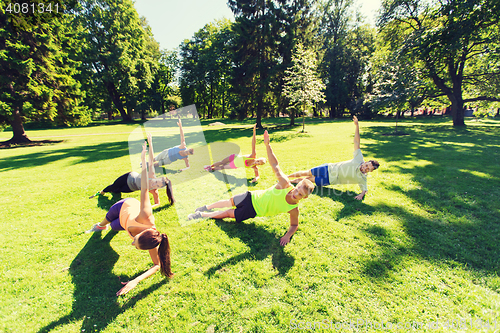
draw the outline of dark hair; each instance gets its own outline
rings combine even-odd
[[[374,160],[370,160],[369,162],[371,163],[374,169],[374,170],[378,169],[380,165],[378,161]]]
[[[173,194],[172,182],[166,177],[165,176],[166,186],[166,193],[171,205],[172,205],[176,202],[175,201]]]
[[[147,229],[140,234],[140,236],[137,240],[140,248],[144,250],[152,249],[159,246],[158,253],[160,261],[160,269],[163,275],[169,277],[174,276],[171,270],[170,249],[169,242],[168,238],[166,234],[160,234],[157,230],[153,229]]]

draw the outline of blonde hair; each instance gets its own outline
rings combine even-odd
[[[256,158],[258,159],[254,159],[254,164],[257,164],[258,161],[262,162],[262,165],[266,163],[267,163],[267,159],[265,158]]]
[[[313,192],[315,188],[315,184],[313,183],[308,179],[304,179],[298,183],[297,186],[299,186],[303,183],[305,184],[303,185],[307,188],[308,194],[309,195]]]

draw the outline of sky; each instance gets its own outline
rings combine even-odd
[[[234,16],[227,5],[227,0],[135,0],[135,7],[140,16],[144,16],[147,20],[152,30],[155,40],[160,43],[160,48],[171,50],[179,46],[183,40],[192,38],[195,32],[202,28],[208,23],[214,22],[217,19],[227,18],[234,21]],[[374,25],[376,12],[380,6],[381,0],[355,0],[360,8],[362,14],[368,18],[368,22]]]

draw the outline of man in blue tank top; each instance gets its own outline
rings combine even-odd
[[[371,160],[367,162],[364,161],[360,148],[360,138],[358,121],[355,115],[353,119],[355,126],[354,151],[354,156],[352,160],[334,163],[326,163],[308,170],[300,171],[293,173],[288,176],[290,178],[303,177],[320,186],[339,184],[358,184],[362,192],[354,198],[358,200],[362,200],[364,196],[368,191],[367,184],[367,174],[373,171],[379,167],[379,163],[375,160]],[[296,183],[300,182],[303,178],[293,179],[292,182]]]

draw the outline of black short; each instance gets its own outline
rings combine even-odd
[[[253,206],[251,198],[251,192],[248,191],[244,193],[237,195],[233,197],[233,202],[236,207],[234,212],[235,218],[238,223],[248,219],[256,217],[256,212]]]

